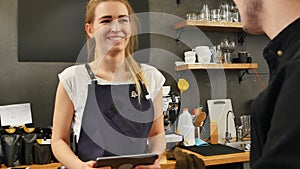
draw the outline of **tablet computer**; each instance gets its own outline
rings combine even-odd
[[[106,157],[100,157],[96,159],[96,161],[95,168],[107,166],[109,166],[113,169],[133,168],[138,165],[149,165],[153,164],[156,159],[158,158],[158,154],[150,153],[146,153],[148,154],[141,154],[129,155],[125,155]]]

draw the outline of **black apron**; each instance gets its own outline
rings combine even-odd
[[[154,118],[154,112],[151,99],[148,99],[148,93],[144,85],[140,83],[142,87],[142,92],[139,103],[135,84],[107,85],[98,85],[95,77],[88,64],[85,65],[91,79],[92,83],[88,85],[88,93],[85,108],[83,113],[80,134],[77,147],[78,157],[83,161],[94,160],[98,157],[121,155],[138,154],[147,152],[147,140]]]

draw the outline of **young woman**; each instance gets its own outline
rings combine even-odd
[[[87,7],[85,28],[88,38],[88,42],[92,41],[93,43],[88,43],[89,55],[94,59],[86,64],[81,64],[69,67],[59,74],[59,82],[57,90],[53,120],[52,149],[55,156],[64,166],[71,169],[81,168],[94,168],[96,157],[107,156],[137,154],[150,152],[160,154],[165,150],[165,141],[162,108],[162,93],[161,88],[165,81],[165,79],[157,69],[149,65],[136,63],[131,54],[135,48],[137,31],[136,26],[136,20],[133,10],[126,0],[90,0]],[[76,136],[77,150],[75,154],[70,147],[70,134],[71,128]],[[136,166],[136,168],[160,168],[158,158],[153,165]]]

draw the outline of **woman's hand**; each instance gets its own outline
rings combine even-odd
[[[134,169],[160,169],[161,167],[159,163],[159,159],[156,159],[153,165],[140,165],[135,167]]]
[[[82,168],[85,169],[97,169],[95,168],[94,167],[96,163],[95,161],[89,161],[85,162],[86,165]],[[99,169],[111,169],[111,167],[102,167],[100,168],[96,168]]]

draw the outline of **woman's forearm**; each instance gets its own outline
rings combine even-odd
[[[152,153],[163,154],[164,150],[165,152],[166,145],[165,134],[163,133],[161,133],[157,135],[152,137],[149,137],[149,144],[150,152]]]
[[[83,169],[86,164],[79,159],[73,152],[70,147],[65,141],[61,140],[56,140],[58,141],[54,141],[51,143],[52,149],[52,150],[57,160],[63,165],[67,168],[74,169]]]

